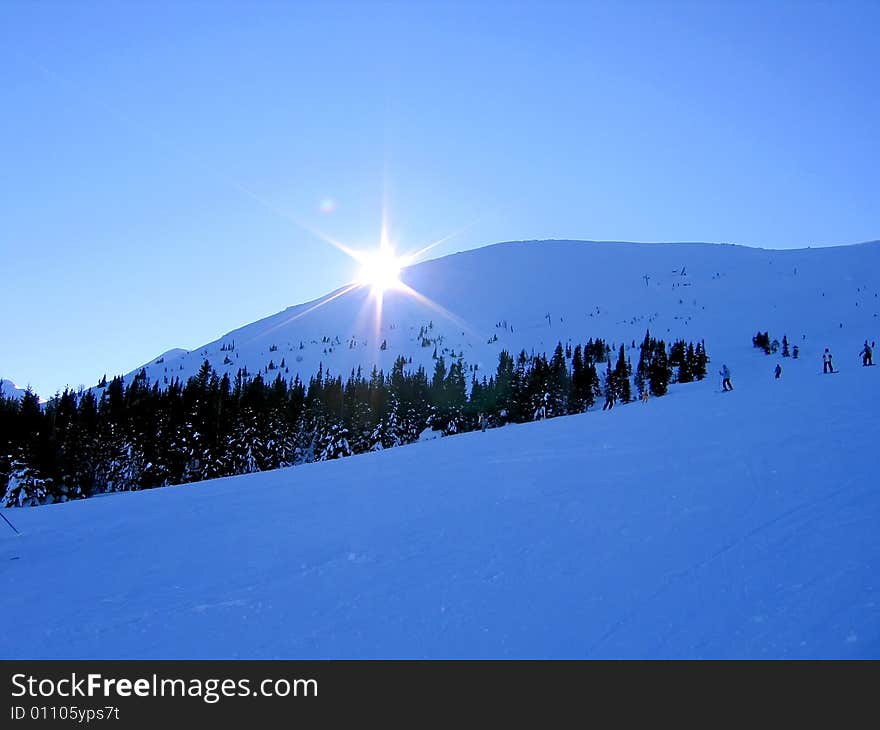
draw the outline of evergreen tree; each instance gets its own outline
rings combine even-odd
[[[413,370],[408,358],[397,357],[389,375],[374,367],[367,379],[358,368],[344,381],[319,367],[306,386],[297,375],[291,383],[278,373],[271,382],[240,368],[234,379],[218,375],[207,361],[187,382],[165,376],[163,386],[150,382],[144,369],[127,381],[117,376],[99,391],[62,392],[43,406],[36,394],[28,390],[20,400],[0,397],[0,491],[6,504],[25,505],[63,501],[106,491],[133,490],[277,468],[309,461],[338,458],[371,449],[386,448],[415,441],[428,424],[449,434],[478,428],[481,413],[498,422],[529,422],[540,408],[550,417],[589,409],[603,388],[596,364],[607,362],[605,385],[617,400],[629,401],[633,370],[623,345],[618,348],[617,364],[612,367],[610,346],[601,339],[590,339],[586,346],[557,345],[549,361],[544,354],[522,352],[515,358],[502,350],[494,377],[481,376],[472,364],[467,385],[464,362],[457,356],[449,365],[441,355],[430,380],[422,367]],[[648,386],[655,395],[664,393],[672,373],[664,343],[645,335],[635,376],[640,392]],[[705,377],[708,359],[704,343],[686,344],[679,368],[679,381]]]
[[[586,365],[583,359],[582,348],[579,343],[574,350],[572,362],[571,387],[569,401],[571,405],[571,409],[573,413],[581,413],[587,410],[591,402],[590,393],[589,373]]]
[[[650,390],[652,395],[657,396],[665,395],[668,389],[668,385],[672,375],[672,371],[669,365],[665,344],[663,340],[653,342],[651,358],[647,373]]]
[[[52,485],[51,480],[44,477],[40,472],[23,461],[14,460],[11,465],[11,469],[2,502],[2,506],[9,507],[35,506],[53,501],[51,497]]]
[[[707,367],[708,359],[705,348],[705,343],[701,341],[696,347],[694,365],[694,376],[696,380],[703,380],[707,375]]]
[[[629,380],[630,369],[627,364],[624,345],[620,345],[618,359],[613,372],[614,388],[617,399],[624,403],[628,403],[632,400],[630,378]]]
[[[679,366],[677,382],[682,383],[692,382],[695,378],[696,360],[696,355],[693,344],[689,342],[684,356]]]
[[[547,384],[549,416],[565,415],[569,412],[568,401],[571,385],[565,354],[562,346],[559,342],[555,349],[549,365]]]

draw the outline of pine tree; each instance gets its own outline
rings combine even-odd
[[[701,342],[697,344],[695,352],[694,377],[698,380],[703,380],[707,375],[708,370],[707,366],[708,360],[705,347],[705,343],[701,341]]]
[[[589,373],[583,359],[582,348],[579,343],[574,350],[572,362],[571,387],[569,400],[571,405],[572,412],[577,413],[582,413],[589,407],[590,401],[590,392]]]
[[[562,344],[558,342],[550,362],[547,383],[549,417],[568,414],[568,398],[570,390],[570,377],[567,367],[566,359]]]
[[[753,343],[754,347],[761,349],[767,354],[771,354],[771,341],[768,332],[759,332],[753,337]]]
[[[689,343],[684,356],[679,366],[677,382],[682,383],[692,382],[695,378],[696,360],[696,354],[692,343]]]
[[[665,395],[668,390],[668,385],[672,375],[672,371],[669,365],[665,344],[663,340],[653,342],[651,358],[647,373],[650,390],[652,395],[657,396]]]
[[[629,378],[629,369],[626,361],[624,345],[620,345],[618,359],[613,372],[614,388],[617,399],[624,403],[629,403],[632,399],[631,390],[631,386]]]
[[[480,413],[502,422],[530,421],[539,408],[550,416],[589,409],[603,388],[596,363],[607,362],[605,385],[616,399],[629,400],[633,369],[623,345],[618,348],[617,364],[612,366],[611,347],[599,338],[582,346],[557,345],[549,362],[544,354],[521,352],[515,359],[502,350],[494,377],[481,376],[476,366],[456,357],[449,366],[443,357],[438,358],[430,380],[421,366],[414,371],[408,358],[398,356],[388,377],[374,367],[368,379],[354,369],[346,382],[319,367],[306,386],[297,375],[291,383],[279,374],[270,382],[241,368],[233,381],[227,373],[220,378],[207,361],[185,384],[177,377],[151,384],[144,369],[128,381],[114,377],[99,393],[63,391],[43,406],[31,390],[19,401],[0,396],[0,491],[7,503],[20,505],[63,501],[104,491],[134,490],[268,469],[414,442],[428,424],[449,434],[478,428]],[[645,335],[635,376],[637,387],[661,394],[668,385],[671,369],[663,342]],[[704,343],[686,345],[679,369],[679,381],[705,377],[707,358]]]
[[[642,397],[648,388],[648,371],[652,358],[652,338],[647,330],[646,335],[640,347],[640,355],[636,370],[635,381],[639,397]]]
[[[51,497],[51,480],[44,477],[39,471],[21,460],[13,460],[12,465],[2,503],[3,507],[12,507],[35,506],[53,501]]]
[[[338,424],[333,424],[328,430],[320,439],[317,460],[322,461],[331,460],[344,457],[349,456],[353,453],[348,440],[348,430]]]

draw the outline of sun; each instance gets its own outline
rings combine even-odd
[[[360,285],[370,287],[372,291],[380,294],[391,289],[395,289],[401,287],[400,272],[405,264],[404,259],[397,256],[390,247],[383,246],[378,249],[360,253],[358,259],[361,265],[357,280]]]

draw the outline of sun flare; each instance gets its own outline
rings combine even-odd
[[[404,260],[396,255],[389,247],[381,247],[376,250],[362,253],[358,258],[361,266],[357,279],[358,283],[364,286],[369,286],[375,293],[383,293],[391,289],[395,289],[401,287],[400,272],[405,264]]]

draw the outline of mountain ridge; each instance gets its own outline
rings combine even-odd
[[[838,315],[831,317],[825,293],[841,299],[841,311],[866,330],[875,325],[880,303],[875,296],[880,288],[880,248],[877,241],[843,246],[795,249],[763,249],[736,244],[608,242],[547,239],[502,242],[413,264],[401,271],[401,279],[439,308],[394,291],[385,293],[382,319],[376,327],[373,296],[366,287],[338,296],[345,287],[233,329],[198,348],[157,357],[127,374],[126,380],[144,369],[150,381],[162,384],[193,375],[206,359],[217,371],[234,377],[240,369],[263,376],[308,379],[319,367],[344,376],[357,367],[388,369],[399,354],[412,359],[412,366],[431,368],[435,356],[463,360],[478,377],[491,372],[501,350],[551,351],[556,343],[599,337],[614,342],[639,340],[648,328],[664,339],[705,337],[712,348],[726,350],[748,342],[756,329],[772,329],[807,339],[826,337],[840,323]],[[834,280],[846,282],[847,296]]]

